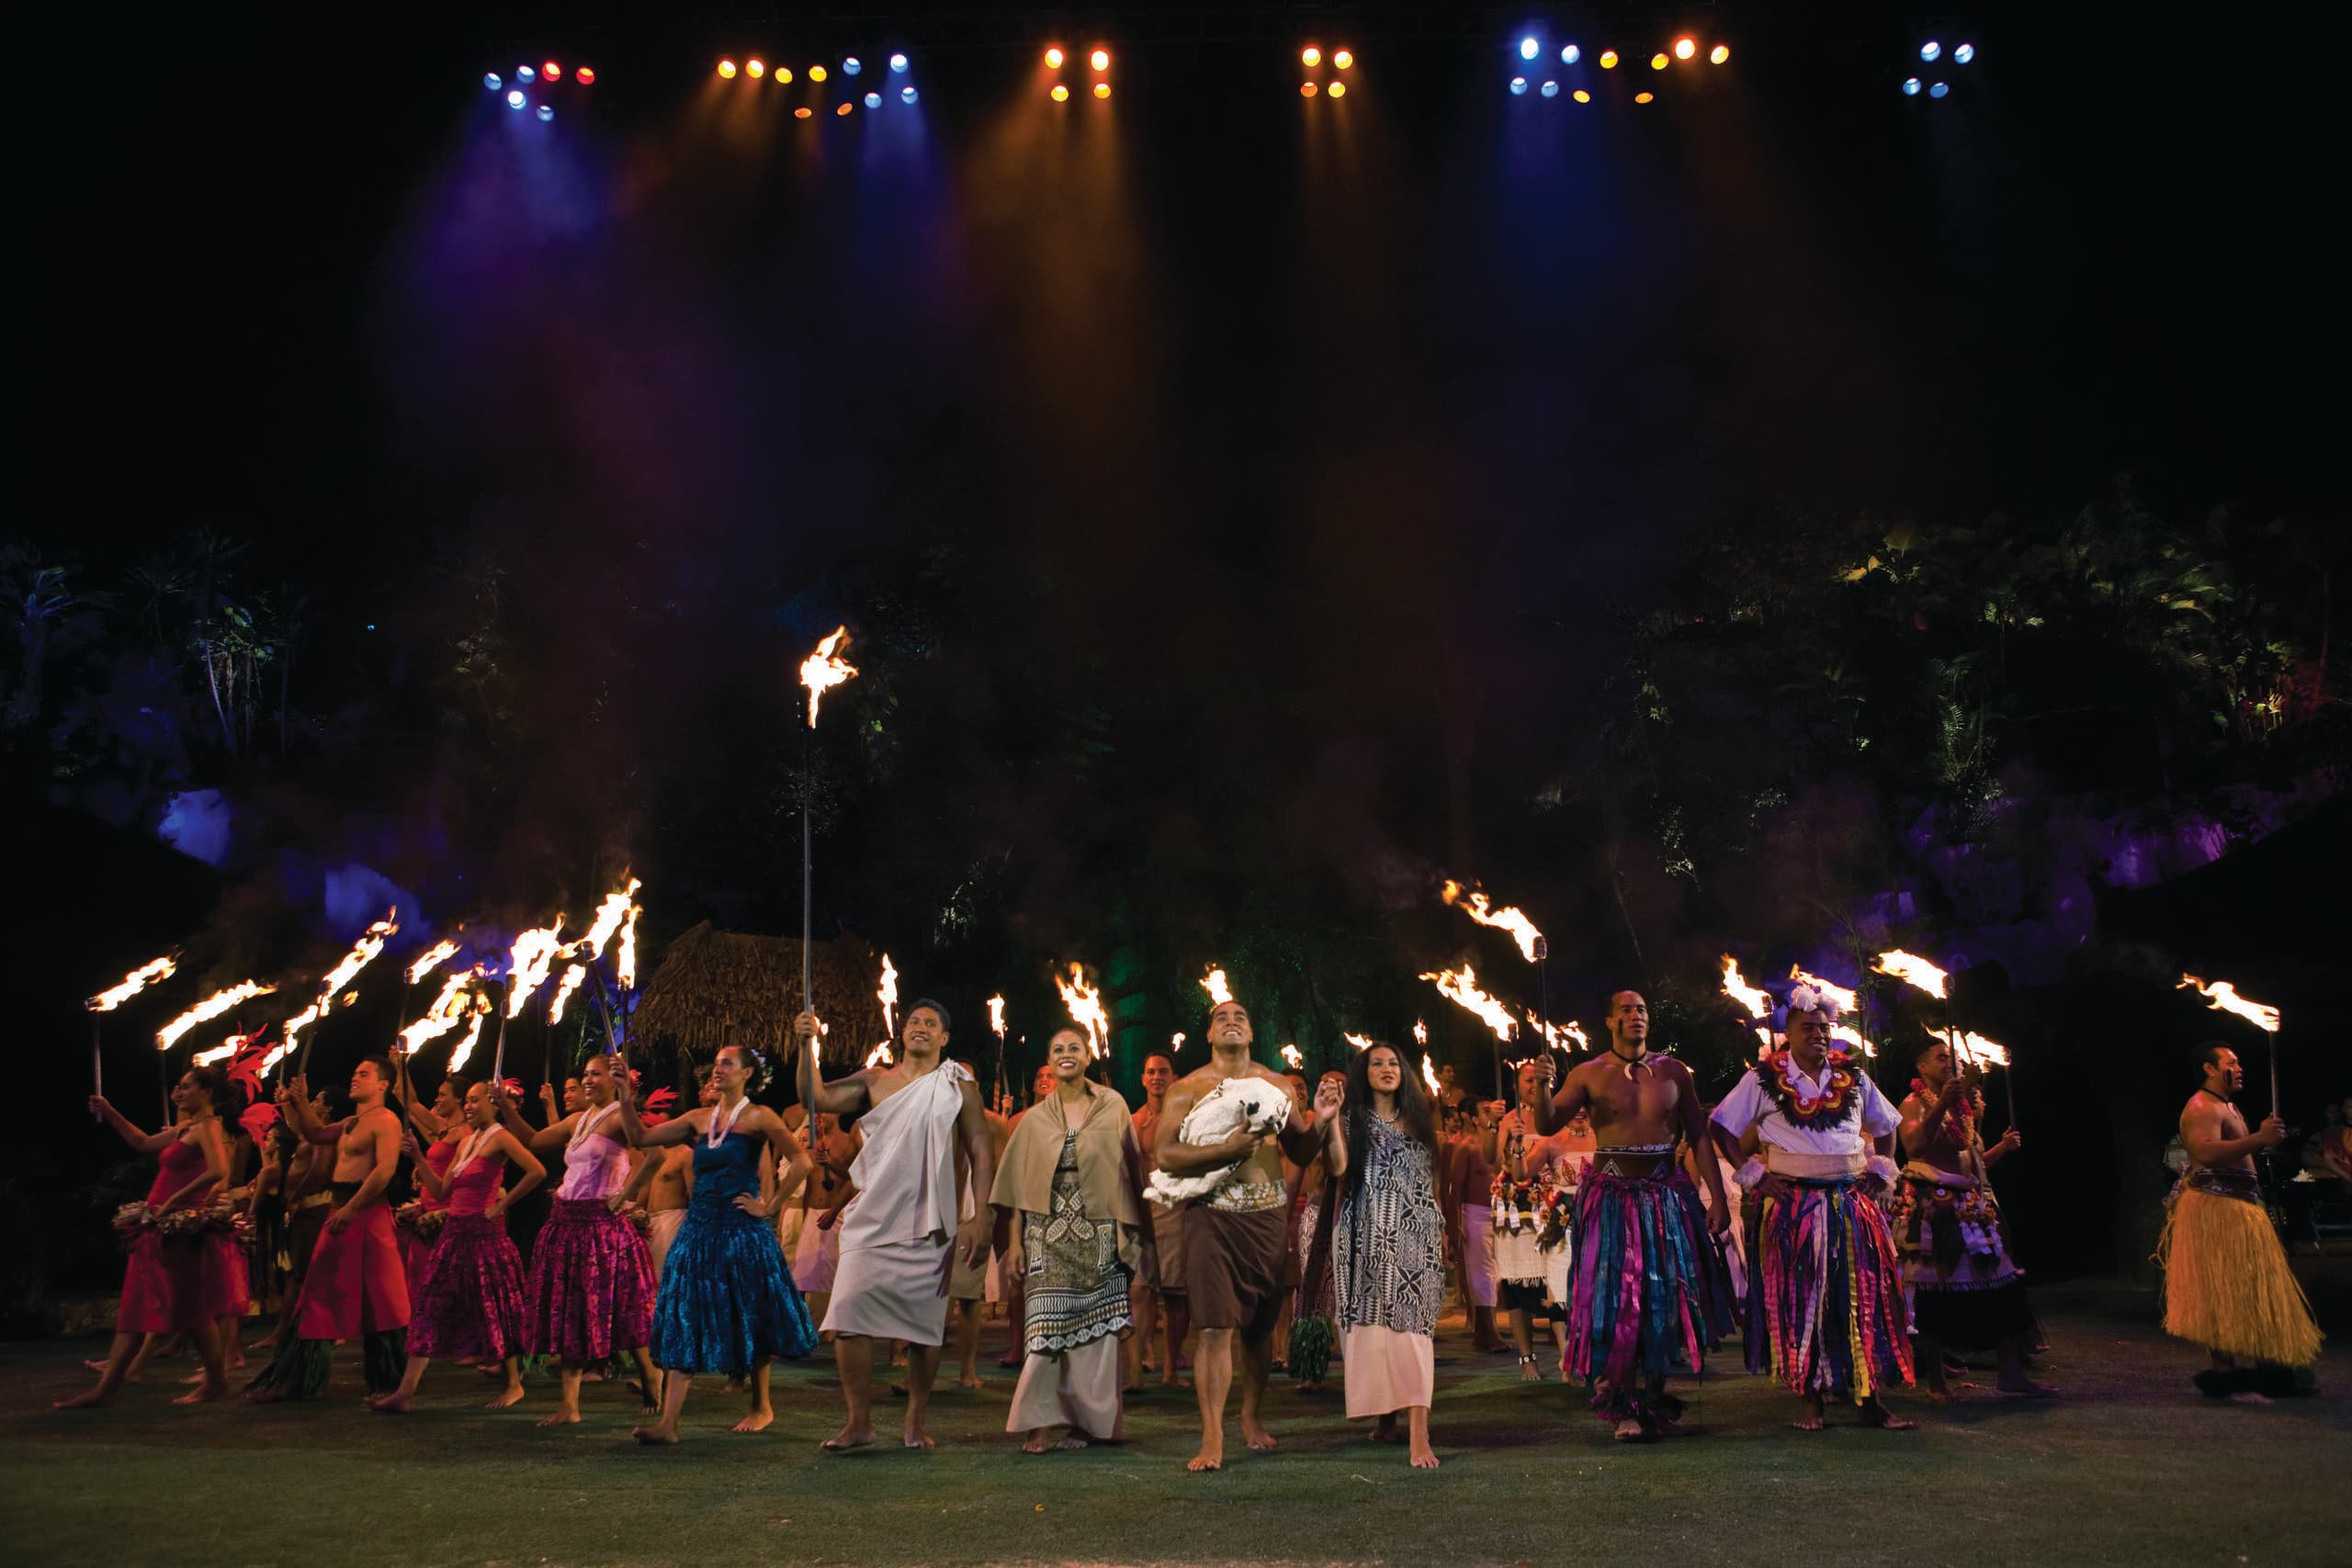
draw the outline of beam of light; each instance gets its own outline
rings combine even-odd
[[[1212,1007],[1226,1004],[1233,999],[1226,973],[1222,968],[1212,966],[1198,984],[1208,994]]]
[[[1442,901],[1449,907],[1458,907],[1476,922],[1510,933],[1527,962],[1534,963],[1544,936],[1521,911],[1512,906],[1493,909],[1487,895],[1477,890],[1465,895],[1460,884],[1449,878],[1441,889]]]
[[[406,984],[416,984],[458,952],[459,944],[455,939],[444,939],[428,949],[411,964],[405,971]]]
[[[1071,1020],[1085,1031],[1088,1037],[1091,1055],[1099,1061],[1107,1055],[1108,1020],[1099,989],[1087,982],[1081,964],[1073,962],[1069,966],[1069,977],[1067,981],[1057,975],[1056,984]]]
[[[1888,975],[1937,998],[1949,999],[1947,972],[1924,959],[1903,950],[1892,950],[1876,955],[1871,964],[1872,971]]]
[[[525,95],[518,89],[511,89],[506,95],[506,101],[509,108],[518,111],[524,107],[526,100]]]
[[[858,671],[838,656],[846,640],[846,628],[843,625],[821,640],[817,649],[800,666],[800,680],[808,692],[808,726],[813,730],[817,726],[820,698],[825,691],[842,684],[858,674]]]
[[[1727,45],[1718,43],[1711,51],[1709,56],[1710,63],[1720,65],[1728,62],[1731,52]]]
[[[745,66],[746,74],[753,80],[758,80],[764,76],[766,69],[764,62],[761,58],[753,57],[747,61]]]
[[[1066,57],[1063,51],[1057,47],[1049,47],[1045,53],[1045,63],[1048,69],[1058,70],[1064,65]]]
[[[277,988],[250,979],[206,998],[157,1031],[158,1049],[167,1049],[190,1030],[219,1016],[245,1000],[273,992]]]
[[[1499,1042],[1509,1043],[1515,1029],[1507,1008],[1477,987],[1474,967],[1465,964],[1461,969],[1421,974],[1419,977],[1434,983],[1441,994],[1480,1019],[1495,1034]]]
[[[1676,40],[1673,45],[1672,51],[1676,59],[1686,62],[1691,60],[1696,54],[1697,47],[1693,39],[1686,36]]]
[[[2281,1026],[2280,1010],[2241,996],[2231,982],[2222,981],[2208,983],[2194,975],[2185,974],[2175,988],[2192,988],[2207,998],[2212,1010],[2225,1011],[2245,1019],[2268,1033],[2278,1033]]]
[[[1577,63],[1581,57],[1580,48],[1575,43],[1571,42],[1563,46],[1560,51],[1560,59],[1563,63],[1569,64]]]
[[[1604,70],[1614,70],[1619,63],[1620,57],[1616,51],[1611,49],[1603,51],[1598,62]]]
[[[121,983],[89,998],[85,1005],[89,1011],[111,1012],[153,984],[168,977],[176,971],[176,959],[166,955],[151,961],[130,973]]]
[[[906,85],[900,91],[900,97],[902,102],[909,105],[912,105],[918,102],[919,95],[917,88],[912,85]]]
[[[1112,88],[1110,84],[1106,82],[1097,82],[1092,88],[1093,96],[1099,99],[1106,99],[1112,95]]]
[[[1067,86],[1057,83],[1050,90],[1050,97],[1057,102],[1066,102],[1070,95]]]
[[[909,69],[909,59],[904,53],[893,53],[888,60],[889,70],[894,73],[904,74]]]

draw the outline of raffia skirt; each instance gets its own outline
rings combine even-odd
[[[2305,1368],[2317,1360],[2323,1338],[2263,1205],[2184,1187],[2172,1202],[2156,1257],[2164,1269],[2165,1327],[2167,1334],[2236,1358]]]

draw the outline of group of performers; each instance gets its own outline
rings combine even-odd
[[[1865,1427],[1905,1429],[1883,1394],[1916,1381],[1947,1399],[1951,1351],[1993,1353],[2007,1393],[2051,1395],[2027,1371],[2039,1334],[1986,1174],[2020,1145],[2014,1127],[1987,1147],[1976,1075],[1932,1042],[1899,1105],[1832,1039],[1833,1004],[1802,984],[1789,998],[1784,1037],[1709,1109],[1682,1062],[1650,1051],[1647,1003],[1633,990],[1611,998],[1607,1047],[1555,1081],[1545,1061],[1522,1066],[1515,1108],[1425,1091],[1400,1048],[1376,1042],[1311,1089],[1256,1063],[1247,1008],[1228,999],[1208,1015],[1209,1062],[1180,1077],[1165,1055],[1147,1063],[1141,1111],[1091,1078],[1089,1037],[1068,1024],[1052,1032],[1031,1106],[1014,1117],[985,1108],[936,1001],[907,1010],[898,1062],[824,1079],[811,1015],[795,1021],[796,1122],[757,1101],[770,1065],[749,1045],[719,1050],[695,1109],[665,1120],[643,1109],[616,1057],[593,1057],[535,1130],[504,1085],[449,1079],[421,1107],[400,1065],[368,1056],[352,1072],[349,1115],[330,1121],[299,1074],[277,1096],[297,1157],[328,1171],[323,1202],[291,1204],[300,1268],[271,1358],[247,1390],[255,1402],[318,1396],[337,1343],[357,1342],[374,1409],[408,1412],[432,1359],[459,1359],[499,1382],[493,1409],[521,1401],[526,1357],[554,1363],[561,1392],[543,1427],[578,1423],[583,1382],[633,1362],[646,1443],[674,1443],[695,1376],[724,1373],[750,1394],[740,1433],[772,1424],[771,1364],[831,1344],[846,1414],[827,1451],[872,1446],[876,1345],[903,1353],[901,1445],[921,1450],[952,1308],[963,1318],[963,1382],[974,1384],[979,1297],[991,1262],[1014,1315],[1019,1375],[1007,1427],[1031,1454],[1123,1437],[1125,1399],[1153,1358],[1173,1385],[1189,1332],[1202,1432],[1192,1471],[1223,1467],[1229,1402],[1249,1450],[1274,1450],[1264,1399],[1281,1329],[1293,1375],[1315,1388],[1338,1352],[1348,1414],[1430,1469],[1437,1324],[1453,1259],[1482,1344],[1503,1314],[1524,1379],[1541,1380],[1533,1325],[1552,1324],[1562,1367],[1622,1442],[1677,1436],[1686,1406],[1668,1382],[1697,1375],[1740,1320],[1748,1371],[1773,1376],[1797,1402],[1796,1428],[1818,1431],[1831,1404],[1850,1404]],[[2181,1130],[2194,1162],[2165,1227],[2166,1329],[2212,1350],[2208,1393],[2259,1399],[2316,1359],[2320,1337],[2255,1190],[2250,1155],[2284,1135],[2275,1117],[2250,1134],[2227,1098],[2243,1081],[2233,1053],[2211,1047]],[[107,1404],[157,1336],[186,1334],[205,1365],[189,1402],[220,1397],[246,1297],[243,1244],[229,1214],[222,1076],[197,1066],[174,1089],[175,1125],[148,1135],[96,1096],[91,1106],[160,1167],[132,1220],[119,1329],[84,1405]],[[526,1266],[505,1213],[548,1177],[549,1156],[562,1168]],[[389,1193],[404,1155],[423,1190],[399,1222]]]

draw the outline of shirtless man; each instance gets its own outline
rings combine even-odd
[[[249,1384],[248,1398],[257,1403],[316,1397],[325,1390],[335,1341],[362,1339],[367,1386],[371,1393],[388,1393],[398,1387],[405,1366],[405,1333],[412,1311],[387,1190],[397,1169],[401,1145],[401,1119],[384,1104],[394,1076],[383,1058],[368,1055],[355,1066],[349,1090],[355,1114],[328,1125],[315,1119],[306,1080],[298,1074],[277,1095],[280,1112],[307,1144],[334,1146],[331,1206],[307,1271],[292,1333],[282,1337],[272,1360]]]
[[[2274,1112],[2251,1132],[2230,1097],[2244,1088],[2244,1073],[2233,1048],[2209,1043],[2197,1053],[2201,1085],[2184,1107],[2178,1127],[2191,1163],[2171,1202],[2158,1258],[2165,1269],[2165,1330],[2208,1349],[2212,1365],[2193,1379],[2206,1396],[2262,1404],[2278,1394],[2305,1392],[2299,1371],[2317,1360],[2322,1337],[2267,1215],[2253,1156],[2281,1143],[2287,1129]]]
[[[1731,1331],[1731,1292],[1713,1238],[1728,1228],[1728,1213],[1718,1170],[1705,1166],[1706,1207],[1676,1159],[1678,1138],[1704,1147],[1709,1127],[1690,1072],[1679,1061],[1648,1053],[1649,1010],[1641,994],[1626,989],[1611,998],[1608,1052],[1573,1068],[1555,1095],[1538,1095],[1529,1109],[1540,1135],[1586,1113],[1599,1145],[1578,1190],[1576,1248],[1564,1374],[1594,1387],[1594,1411],[1613,1423],[1616,1440],[1632,1443],[1674,1434],[1683,1403],[1664,1392],[1668,1368],[1678,1349],[1694,1376],[1703,1371],[1703,1352]]]
[[[815,1131],[813,1138],[805,1123],[797,1130],[811,1160],[811,1171],[802,1194],[802,1217],[791,1257],[795,1283],[806,1298],[813,1320],[821,1322],[826,1314],[840,1255],[839,1216],[855,1193],[848,1174],[859,1149],[859,1140],[854,1131],[843,1131],[837,1117],[822,1113],[814,1118]]]
[[[1159,1333],[1163,1310],[1166,1317],[1166,1345],[1157,1363],[1164,1386],[1180,1386],[1182,1345],[1189,1328],[1183,1280],[1182,1234],[1182,1208],[1148,1204],[1159,1264],[1158,1287],[1139,1272],[1133,1284],[1133,1317],[1141,1333],[1130,1336],[1126,1348],[1131,1363],[1129,1381],[1131,1390],[1141,1387],[1141,1373],[1153,1370],[1154,1341]],[[1168,1094],[1177,1077],[1171,1055],[1156,1051],[1146,1058],[1141,1079],[1146,1102],[1130,1116],[1137,1145],[1148,1162],[1154,1159]]]
[[[1187,1205],[1182,1226],[1183,1272],[1189,1308],[1200,1334],[1194,1382],[1203,1422],[1202,1445],[1187,1467],[1194,1472],[1221,1469],[1224,1457],[1223,1418],[1238,1362],[1241,1433],[1251,1450],[1271,1451],[1277,1440],[1260,1420],[1260,1407],[1270,1367],[1271,1335],[1278,1314],[1288,1225],[1281,1147],[1246,1129],[1211,1145],[1186,1145],[1179,1136],[1182,1121],[1198,1101],[1224,1080],[1252,1076],[1280,1088],[1290,1109],[1283,1133],[1303,1153],[1316,1124],[1289,1094],[1289,1084],[1250,1056],[1255,1032],[1241,1003],[1227,1000],[1213,1008],[1206,1031],[1212,1061],[1176,1082],[1166,1098],[1155,1142],[1156,1167],[1178,1177],[1203,1175],[1240,1160],[1244,1168],[1215,1193]]]
[[[1559,1184],[1553,1170],[1566,1165],[1571,1149],[1590,1152],[1589,1123],[1570,1122],[1570,1129],[1584,1128],[1580,1146],[1566,1131],[1544,1140],[1535,1134],[1536,1105],[1550,1095],[1552,1065],[1547,1056],[1521,1063],[1516,1075],[1517,1104],[1496,1121],[1489,1151],[1494,1168],[1490,1212],[1498,1308],[1507,1314],[1510,1336],[1517,1351],[1522,1382],[1541,1382],[1540,1365],[1533,1346],[1533,1323],[1538,1314],[1549,1322],[1565,1353],[1560,1316],[1549,1287],[1555,1254],[1568,1247],[1565,1237],[1549,1251],[1541,1245],[1552,1196]]]
[[[797,1074],[801,1101],[820,1114],[862,1115],[865,1142],[850,1173],[859,1193],[844,1215],[834,1292],[822,1327],[831,1329],[847,1410],[845,1427],[821,1447],[837,1453],[872,1445],[871,1387],[875,1339],[903,1339],[909,1347],[908,1401],[901,1439],[906,1449],[931,1449],[923,1422],[942,1355],[951,1269],[959,1256],[968,1268],[986,1259],[994,1212],[982,1203],[972,1219],[958,1221],[956,1151],[959,1145],[968,1164],[971,1190],[984,1194],[993,1186],[996,1151],[970,1070],[942,1055],[950,1038],[947,1013],[939,1004],[923,998],[910,1006],[902,1021],[899,1061],[892,1066],[864,1068],[829,1084],[820,1080],[814,1049],[818,1020],[805,1012],[795,1021]]]
[[[1496,1301],[1491,1201],[1494,1169],[1491,1154],[1495,1131],[1505,1111],[1501,1101],[1476,1101],[1472,1108],[1473,1119],[1461,1134],[1447,1142],[1441,1191],[1462,1280],[1465,1313],[1476,1351],[1492,1352],[1503,1348],[1496,1331]]]
[[[658,1285],[671,1244],[684,1218],[691,1201],[693,1171],[692,1144],[644,1148],[634,1152],[641,1154],[623,1191],[624,1204],[633,1217],[643,1213],[647,1247],[653,1273]],[[708,1072],[699,1075],[698,1102],[706,1110],[717,1105],[719,1094]],[[659,1124],[661,1119],[649,1115],[642,1119],[647,1126]]]

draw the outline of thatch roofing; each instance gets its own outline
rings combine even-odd
[[[724,1044],[740,1042],[773,1053],[787,1041],[791,1021],[801,1009],[801,943],[796,939],[718,931],[707,920],[670,942],[632,1017],[634,1043],[651,1048],[684,1050],[696,1059],[709,1059]],[[881,956],[863,940],[847,934],[812,944],[811,969],[817,1012],[830,1024],[823,1053],[828,1064],[860,1063],[882,1035],[876,991]]]

